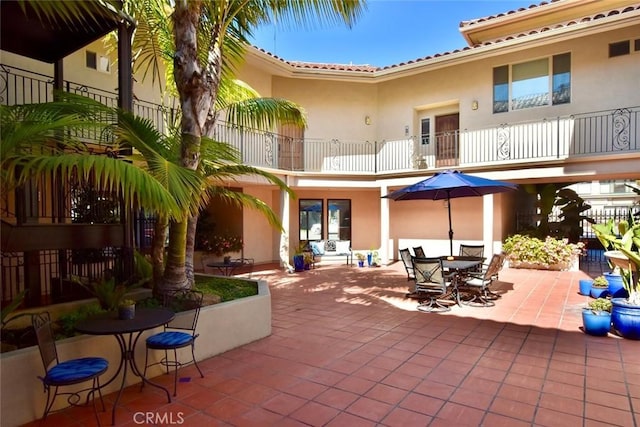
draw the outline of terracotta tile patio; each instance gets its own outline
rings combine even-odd
[[[191,366],[182,370],[177,398],[170,404],[152,387],[126,389],[117,416],[118,425],[141,425],[139,412],[150,412],[165,417],[147,424],[195,426],[522,426],[640,426],[640,342],[622,339],[610,334],[607,338],[590,337],[581,332],[580,309],[588,299],[577,293],[579,279],[587,276],[586,272],[559,272],[504,269],[496,289],[503,295],[492,308],[455,307],[446,314],[424,313],[416,310],[417,301],[404,298],[408,283],[401,262],[387,267],[367,268],[327,265],[302,273],[290,275],[276,270],[255,271],[252,276],[268,279],[272,293],[273,335],[201,362],[206,377],[202,380]],[[91,409],[68,409],[34,425],[69,426],[96,424]],[[109,404],[114,396],[107,396],[107,413],[101,413],[103,425],[110,424]],[[201,339],[215,339],[215,331],[201,331]],[[171,377],[163,376],[157,380],[170,385]]]

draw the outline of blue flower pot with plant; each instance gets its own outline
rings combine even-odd
[[[588,296],[590,295],[592,285],[593,281],[592,279],[580,279],[579,282],[579,292],[581,295]]]
[[[604,336],[608,334],[611,328],[612,313],[611,315],[612,303],[607,299],[603,298],[599,298],[590,302],[587,308],[583,308],[582,315],[584,332],[591,335],[598,336]]]

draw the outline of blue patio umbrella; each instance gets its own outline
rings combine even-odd
[[[451,256],[453,254],[453,232],[451,218],[451,206],[450,199],[461,197],[483,196],[484,195],[517,190],[517,185],[511,183],[483,178],[471,175],[465,174],[455,170],[448,170],[446,171],[437,173],[433,176],[417,183],[392,192],[383,197],[397,201],[406,200],[416,200],[420,199],[429,200],[447,200],[448,204],[449,234]]]

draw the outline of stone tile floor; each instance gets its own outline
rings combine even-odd
[[[404,298],[409,283],[401,263],[379,268],[360,268],[341,265],[321,265],[304,273],[287,274],[277,269],[255,267],[251,277],[267,279],[272,293],[273,335],[201,362],[206,377],[202,380],[192,366],[182,369],[177,398],[171,403],[151,387],[128,387],[123,394],[124,407],[117,410],[117,425],[250,426],[580,426],[640,426],[640,342],[622,339],[612,334],[607,337],[592,337],[582,333],[580,312],[588,298],[578,294],[578,281],[589,273],[504,269],[495,288],[502,296],[492,308],[455,307],[448,313],[424,313],[416,310],[417,301]],[[73,407],[32,425],[73,426],[96,424],[91,409]],[[111,395],[106,397],[107,413],[101,413],[102,425],[109,425]],[[216,331],[201,331],[201,339],[214,339]],[[171,386],[172,377],[165,375],[155,380]]]

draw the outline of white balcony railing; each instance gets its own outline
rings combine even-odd
[[[400,172],[432,167],[504,165],[533,161],[540,162],[596,155],[634,153],[640,153],[640,107],[624,107],[619,109],[586,113],[527,122],[507,123],[494,127],[479,129],[469,129],[433,135],[425,145],[420,138],[409,137],[380,141],[344,141],[336,139],[296,139],[270,132],[240,127],[221,122],[216,125],[215,137],[234,146],[241,153],[243,162],[257,167],[325,173],[368,174]],[[0,65],[0,103],[7,105],[35,102],[47,102],[53,100],[52,77]],[[163,132],[175,119],[178,110],[138,100],[134,100],[134,113],[150,120]],[[65,82],[65,90],[83,94],[111,106],[117,105],[117,96],[99,89]]]

